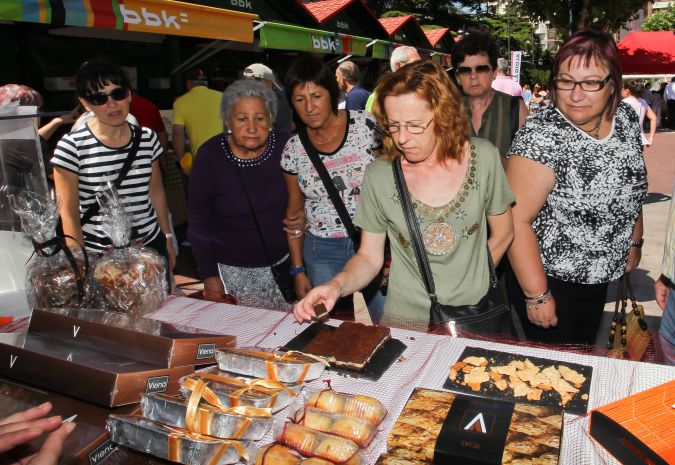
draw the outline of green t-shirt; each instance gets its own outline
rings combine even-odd
[[[515,198],[509,186],[496,149],[489,141],[478,138],[471,138],[471,154],[463,186],[453,200],[445,206],[432,208],[412,198],[413,205],[418,214],[418,218],[434,279],[438,299],[441,304],[460,305],[476,304],[486,293],[489,283],[489,268],[487,256],[487,226],[486,215],[494,216],[504,213]],[[367,167],[355,216],[354,223],[369,232],[378,233],[386,232],[390,240],[392,257],[387,295],[382,323],[426,329],[429,317],[430,302],[419,271],[407,226],[394,181],[391,162],[377,159]]]

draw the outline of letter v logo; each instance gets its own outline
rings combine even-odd
[[[14,355],[10,355],[10,368],[14,368],[13,367],[18,358],[18,356]]]
[[[487,434],[487,430],[484,418],[482,413],[478,413],[463,429],[466,430],[480,433]]]
[[[80,326],[73,325],[73,338],[76,338],[79,332],[80,328]]]

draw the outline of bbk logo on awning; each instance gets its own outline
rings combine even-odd
[[[312,44],[312,48],[316,50],[320,50],[327,53],[339,54],[342,51],[341,42],[338,38],[328,37],[318,37],[313,35],[311,36]]]
[[[170,15],[164,9],[152,11],[150,11],[145,7],[141,7],[140,12],[124,6],[120,3],[119,7],[123,18],[124,23],[131,24],[143,24],[150,27],[182,29],[180,23],[189,24],[188,14],[184,12]]]

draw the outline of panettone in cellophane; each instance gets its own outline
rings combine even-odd
[[[129,216],[125,209],[123,200],[112,191],[104,194],[104,205],[101,209],[102,227],[111,239],[113,247],[102,256],[94,266],[93,279],[96,288],[107,309],[140,316],[157,310],[166,297],[168,287],[165,277],[165,259],[150,248],[130,244],[132,230]]]

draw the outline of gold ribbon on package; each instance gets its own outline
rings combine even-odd
[[[279,355],[276,350],[273,353],[241,349],[238,349],[238,353],[247,354],[266,359],[265,363],[267,371],[267,375],[270,380],[278,381],[277,369],[276,362],[285,362],[298,363],[303,365],[303,369],[300,375],[295,382],[299,383],[303,382],[307,374],[311,364],[304,360],[303,359],[294,357],[294,355],[299,355],[305,358],[308,358],[322,364],[327,367],[331,366],[323,359],[316,356],[298,351],[291,350]]]
[[[167,430],[167,459],[176,462],[180,462],[182,458],[182,449],[181,444],[182,440],[197,440],[215,442],[219,443],[220,447],[210,460],[205,465],[216,465],[231,446],[244,460],[248,460],[248,453],[245,447],[238,441],[215,438],[197,433],[193,433],[185,429],[174,426],[167,425],[156,421],[144,419],[144,421],[150,422]]]
[[[203,373],[196,373],[182,380],[182,386],[186,389],[193,391],[200,380],[204,381],[207,385],[203,392],[202,398],[207,402],[217,407],[223,406],[219,398],[208,386],[209,382],[216,382],[240,388],[228,395],[231,405],[234,407],[238,406],[238,398],[242,395],[252,390],[271,396],[270,403],[266,406],[272,408],[275,404],[278,396],[276,395],[281,391],[286,391],[290,397],[295,397],[296,393],[280,382],[267,379],[256,379],[249,381],[241,379],[227,377],[205,372]]]
[[[261,417],[268,418],[272,416],[271,408],[262,408],[243,406],[225,407],[217,396],[208,387],[208,383],[202,380],[188,380],[196,382],[192,383],[192,393],[187,404],[185,423],[187,428],[191,433],[202,434],[213,436],[212,431],[213,418],[214,414],[233,414],[241,416],[242,420],[237,428],[232,434],[232,439],[241,439],[252,423],[251,417]],[[209,403],[201,404],[202,399]],[[206,394],[208,389],[211,394]],[[207,400],[207,397],[213,401]]]

